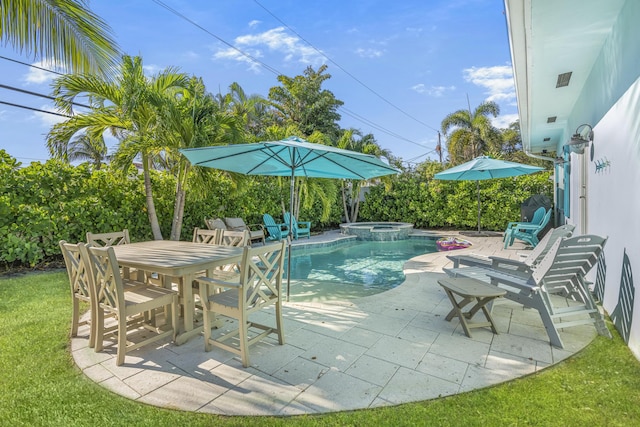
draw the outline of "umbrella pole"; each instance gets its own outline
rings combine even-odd
[[[289,207],[290,219],[287,238],[288,251],[287,272],[287,302],[289,301],[290,293],[290,283],[291,261],[292,256],[291,249],[292,236],[293,216],[294,189],[295,181],[295,170],[293,167],[291,171],[290,186],[290,203]]]
[[[477,196],[478,216],[478,233],[480,234],[481,229],[480,225],[481,217],[480,195],[480,193],[479,180],[476,180],[477,184]]]

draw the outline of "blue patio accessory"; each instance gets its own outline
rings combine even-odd
[[[480,192],[479,181],[484,180],[498,178],[504,178],[517,176],[534,173],[543,170],[543,168],[519,163],[495,159],[485,156],[480,156],[470,161],[438,173],[434,175],[434,179],[449,180],[476,180],[477,184],[478,227],[478,235],[481,235],[480,224],[481,215]]]
[[[521,240],[529,244],[535,248],[539,241],[538,234],[545,228],[549,221],[553,210],[549,209],[544,216],[542,222],[539,224],[531,224],[523,223],[516,228],[513,229],[510,234],[510,238],[505,240],[505,250],[508,246],[512,245],[515,239]]]
[[[506,228],[504,233],[503,240],[505,243],[504,248],[506,249],[511,238],[511,234],[521,225],[525,224],[530,225],[539,225],[543,221],[545,214],[547,210],[543,207],[539,207],[534,213],[531,220],[528,222],[523,221],[519,222],[509,222]]]
[[[193,165],[209,167],[249,175],[290,176],[290,211],[293,207],[295,176],[306,177],[367,180],[375,177],[399,173],[400,172],[374,156],[310,142],[295,136],[278,141],[269,141],[254,143],[184,149],[179,150]],[[287,300],[289,297],[290,284],[289,274],[287,274]],[[288,271],[290,271],[291,256],[288,256]],[[289,223],[289,233],[292,233],[292,224]],[[289,238],[289,255],[291,249]]]
[[[267,241],[279,241],[286,237],[289,233],[289,229],[287,225],[283,223],[276,223],[273,217],[269,214],[263,214],[263,221],[269,235],[265,237]]]
[[[291,224],[294,238],[297,239],[301,236],[305,236],[308,238],[310,238],[311,221],[297,221],[297,219],[288,212],[285,212],[284,216],[284,220],[286,224]]]

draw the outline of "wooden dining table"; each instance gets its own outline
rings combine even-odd
[[[242,261],[243,248],[237,247],[167,240],[157,240],[113,246],[116,257],[120,266],[157,274],[162,280],[165,287],[170,288],[173,281],[177,279],[180,296],[180,301],[183,306],[182,314],[183,318],[183,324],[176,340],[176,344],[181,344],[202,331],[202,326],[194,325],[195,301],[192,285],[194,277],[204,271],[211,271],[217,267]]]

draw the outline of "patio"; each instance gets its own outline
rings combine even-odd
[[[552,347],[537,312],[505,300],[495,305],[493,313],[500,335],[494,335],[489,328],[474,329],[473,340],[466,337],[456,318],[449,322],[443,320],[452,306],[437,281],[443,274],[442,267],[451,266],[444,253],[433,253],[414,258],[405,264],[406,281],[395,289],[376,295],[349,301],[317,303],[284,303],[286,344],[280,347],[275,340],[262,341],[251,349],[252,367],[245,369],[232,354],[219,349],[206,353],[201,335],[180,346],[168,342],[143,348],[128,355],[123,366],[115,366],[115,348],[107,347],[104,352],[96,353],[88,347],[88,332],[81,330],[78,338],[72,339],[72,354],[79,368],[91,379],[118,394],[143,403],[169,408],[227,415],[289,415],[321,413],[392,405],[435,398],[489,386],[535,372],[569,357],[589,343],[597,334],[592,326],[575,327],[561,334],[567,348],[562,350]],[[500,237],[468,238],[475,246],[463,251],[516,258],[523,247],[517,244],[504,251]],[[334,240],[341,236],[337,231],[310,238],[319,243]]]

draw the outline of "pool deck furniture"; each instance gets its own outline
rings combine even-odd
[[[285,212],[284,217],[284,223],[292,227],[294,240],[304,236],[310,239],[311,221],[299,221],[293,216],[289,212]]]
[[[287,224],[281,223],[276,223],[275,219],[269,214],[263,214],[263,221],[268,233],[266,237],[266,241],[278,241],[286,238],[289,233],[289,229]]]
[[[200,296],[203,308],[204,338],[204,348],[208,353],[215,346],[241,356],[243,368],[249,367],[249,347],[257,343],[271,334],[276,334],[279,345],[285,344],[282,313],[282,281],[286,241],[276,243],[254,247],[245,246],[239,269],[238,280],[232,282],[209,277],[196,277],[194,283],[198,283]],[[230,331],[225,330],[220,333],[212,334],[212,320],[219,321],[220,315],[237,321]],[[258,312],[275,305],[275,317],[268,326],[265,321],[258,320]]]
[[[535,248],[539,241],[538,235],[543,231],[549,222],[552,212],[550,208],[545,214],[539,224],[520,223],[508,229],[508,233],[505,233],[505,249],[513,244],[516,238],[529,244]]]
[[[473,338],[466,337],[459,322],[442,321],[451,309],[451,304],[437,280],[445,278],[442,269],[453,265],[444,252],[433,252],[412,258],[404,266],[405,282],[396,288],[374,295],[352,300],[318,300],[311,302],[282,302],[286,344],[280,346],[271,336],[251,347],[251,368],[243,368],[239,357],[216,347],[205,353],[202,334],[177,347],[168,340],[147,346],[127,355],[126,364],[115,368],[115,354],[93,352],[88,346],[89,326],[81,326],[69,347],[75,364],[87,377],[108,390],[142,404],[193,412],[231,416],[245,415],[281,417],[374,408],[439,398],[491,386],[535,373],[572,356],[591,342],[597,336],[592,324],[560,330],[566,349],[552,347],[540,318],[517,303],[501,297],[493,307],[492,314],[499,336],[487,328],[473,329]],[[486,256],[492,255],[518,259],[525,246],[519,241],[505,251],[501,237],[466,237],[474,243],[473,253]],[[292,246],[330,246],[343,239],[356,239],[333,230],[292,242]],[[443,234],[430,230],[414,230],[417,238],[440,238]],[[276,311],[272,308],[260,311],[260,316],[272,317]],[[552,299],[564,300],[560,296],[551,295]],[[449,230],[446,235],[458,235]]]
[[[454,263],[453,267],[457,268],[461,266],[478,266],[491,267],[495,268],[501,266],[507,268],[511,265],[515,269],[519,269],[531,267],[541,261],[552,246],[559,238],[567,238],[571,236],[575,227],[572,225],[564,225],[553,229],[548,232],[535,248],[528,252],[522,254],[520,260],[513,260],[508,258],[497,256],[492,256],[486,257],[475,254],[449,255],[446,257]]]
[[[454,308],[446,315],[445,320],[450,321],[457,316],[459,319],[465,333],[469,338],[473,338],[469,329],[489,326],[494,334],[498,334],[495,324],[490,312],[486,306],[496,298],[504,296],[506,291],[495,286],[489,285],[478,280],[474,279],[461,277],[462,278],[451,278],[438,280],[438,282],[444,289]],[[481,310],[486,318],[486,322],[472,322],[466,319],[472,319],[476,313]],[[466,312],[462,312],[463,308],[471,303],[475,304]],[[463,297],[459,300],[456,296]]]
[[[206,270],[213,271],[218,267],[239,262],[242,257],[242,248],[230,246],[213,245],[181,241],[157,240],[117,246],[113,246],[116,258],[120,266],[134,268],[138,270],[157,273],[162,279],[165,288],[172,288],[172,278],[178,278],[178,287],[180,298],[180,303],[183,307],[182,314],[183,325],[176,340],[176,344],[181,344],[202,332],[202,324],[194,325],[195,302],[192,285],[195,275]]]
[[[536,266],[521,269],[484,267],[484,266],[443,269],[449,276],[473,278],[506,290],[506,298],[537,310],[548,334],[551,344],[559,348],[565,348],[559,332],[562,329],[587,324],[593,324],[600,335],[612,337],[587,285],[584,277],[595,265],[602,251],[607,239],[599,236],[591,235],[582,235],[556,240],[543,259]],[[563,305],[553,304],[551,295],[560,295],[564,298]]]

